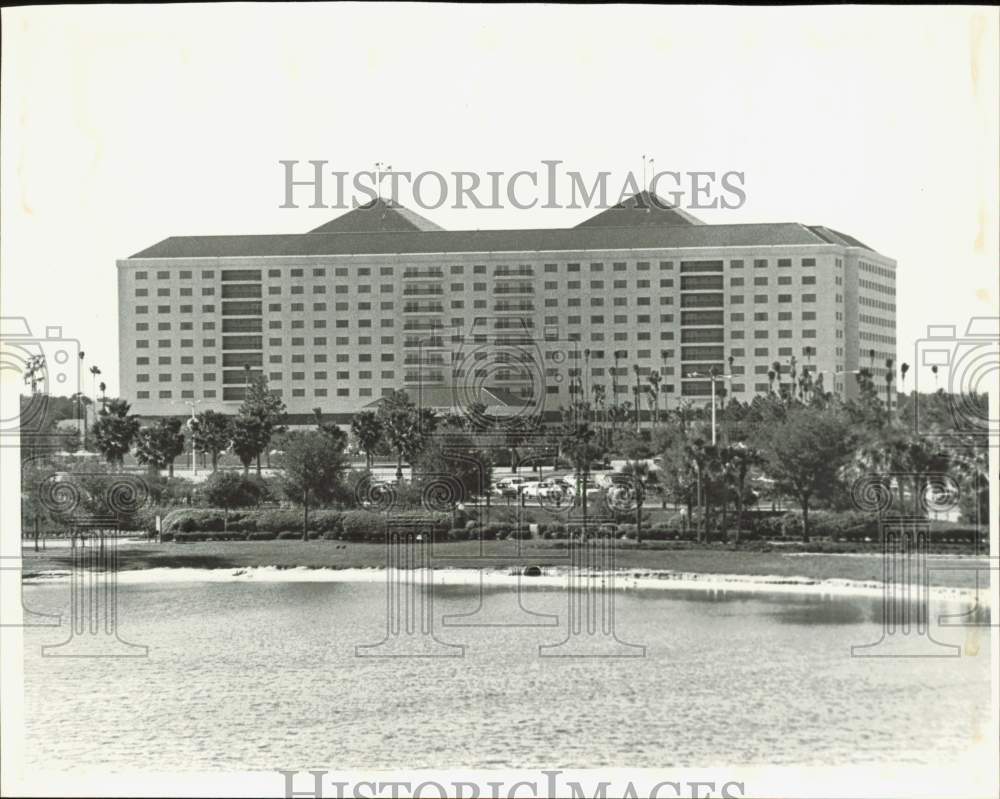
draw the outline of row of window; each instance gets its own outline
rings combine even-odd
[[[889,344],[895,344],[895,336],[889,336],[877,333],[873,333],[864,331],[859,331],[859,340],[873,342]]]
[[[873,274],[877,276],[892,280],[896,279],[894,270],[880,265],[872,264],[862,260],[859,263],[859,267],[861,271]]]
[[[680,322],[684,325],[723,325],[723,315],[721,311],[684,311]],[[263,320],[239,317],[223,319],[222,332],[262,332]],[[496,328],[507,327],[511,328],[534,327],[533,320],[515,317],[508,319],[480,320],[477,324]],[[645,325],[654,323],[650,314],[639,314],[632,317],[622,314],[611,316],[611,323],[618,325]],[[431,330],[445,326],[436,319],[418,320],[404,322],[404,330]],[[562,319],[558,316],[549,315],[544,317],[544,324],[549,325],[567,324],[572,325],[584,324],[583,317],[572,314]],[[893,320],[861,314],[859,322],[882,327],[894,327]],[[156,323],[155,329],[161,333],[173,330],[173,322],[166,321]],[[267,330],[280,330],[285,328],[284,320],[269,320]],[[777,321],[791,321],[794,317],[792,311],[778,311],[776,317]],[[729,313],[729,321],[735,323],[744,322],[747,316],[742,312]],[[294,330],[305,329],[305,320],[288,320],[288,328]],[[758,311],[753,313],[753,321],[768,321],[770,317],[769,311]],[[462,318],[452,318],[448,321],[451,327],[465,329],[466,321]],[[608,318],[603,315],[591,315],[587,324],[604,324]],[[817,311],[801,311],[802,321],[816,321]],[[313,319],[311,327],[315,329],[327,329],[327,319]],[[212,331],[216,329],[216,322],[204,319],[201,324],[202,331]],[[148,322],[136,322],[135,327],[136,332],[149,332],[152,328]],[[182,321],[177,324],[180,331],[194,331],[194,322]],[[660,324],[674,324],[674,314],[659,314]],[[361,319],[356,321],[359,328],[372,328],[372,319]],[[394,328],[394,319],[381,319],[380,326],[384,328]],[[380,341],[384,345],[393,345],[394,336],[383,336]],[[349,328],[348,320],[337,320],[336,328]]]
[[[629,332],[617,331],[609,336],[602,331],[591,331],[588,340],[592,342],[602,342],[606,341],[627,342],[633,338],[637,341],[650,341],[654,337],[650,331]],[[268,338],[268,348],[316,346],[320,347],[331,346],[327,336],[313,336],[308,344],[306,338],[293,336],[288,341],[275,337]],[[686,328],[681,333],[682,341],[694,341],[723,340],[725,331],[721,328]],[[223,338],[223,350],[263,350],[262,337],[246,337],[232,336]],[[444,347],[444,339],[426,336],[413,336],[403,340],[406,347]],[[161,339],[156,341],[156,346],[161,349],[168,349],[176,345],[182,348],[192,348],[196,345],[193,339]],[[753,330],[753,338],[760,339],[776,334],[778,338],[794,338],[796,333],[790,329],[773,330]],[[675,337],[674,331],[660,331],[658,338],[662,341],[672,341]],[[802,338],[816,338],[816,329],[802,329],[798,335]],[[150,349],[150,339],[137,339],[135,345],[137,349]],[[743,339],[746,335],[744,330],[729,330],[730,339]],[[349,337],[337,337],[334,341],[334,346],[350,346]],[[205,348],[217,347],[217,339],[202,339],[201,346]],[[580,341],[581,333],[570,331],[565,334],[569,341]],[[372,346],[370,338],[360,337],[356,346]],[[393,353],[381,353],[381,361],[392,361]],[[460,343],[461,337],[452,336],[448,338],[450,343]],[[371,353],[363,353],[358,356],[363,360],[372,358]],[[837,338],[842,337],[842,331],[837,330]],[[861,333],[861,339],[871,338],[865,334]],[[886,337],[882,337],[869,340],[881,340]],[[489,343],[485,339],[480,343]],[[697,334],[713,334],[707,336]]]
[[[801,285],[816,285],[816,275],[801,275]],[[769,285],[769,278],[766,276],[759,276],[754,278],[753,285],[758,286],[765,286]],[[788,275],[779,275],[777,279],[777,285],[792,285],[792,278]],[[730,280],[730,286],[744,286],[744,277],[732,277]]]
[[[259,285],[245,286],[238,284],[223,287],[221,294],[223,299],[261,299],[263,295]],[[701,279],[685,278],[682,286],[683,290],[722,289],[721,278],[710,277]],[[629,280],[617,279],[608,283],[603,280],[589,280],[588,287],[593,290],[628,290]],[[285,293],[292,295],[304,295],[305,287],[301,285],[268,287],[268,296],[279,296]],[[341,284],[333,287],[333,294],[348,294],[354,291],[359,294],[372,294],[370,285],[352,286]],[[417,290],[403,290],[405,296],[429,296],[445,294],[441,286]],[[894,295],[895,290],[865,281],[859,281],[864,287]],[[633,288],[639,290],[652,288],[652,282],[647,279],[635,279]],[[582,282],[578,280],[569,280],[561,287],[565,290],[582,290]],[[526,286],[493,293],[533,293],[533,286]],[[310,287],[313,295],[327,295],[327,285],[317,284]],[[561,284],[557,281],[544,281],[544,291],[559,291]],[[465,284],[450,284],[449,289],[452,294],[461,294],[467,291]],[[753,278],[753,286],[769,286],[769,279],[766,275]],[[673,288],[675,283],[671,277],[658,280],[658,288]],[[777,286],[793,285],[792,276],[778,275]],[[816,285],[816,275],[801,275],[801,285]],[[168,298],[172,296],[171,288],[158,288],[155,297]],[[214,287],[201,287],[200,295],[204,297],[217,295]],[[135,298],[146,298],[150,296],[148,289],[140,287],[135,289]],[[734,287],[745,286],[744,277],[730,277],[730,285]],[[193,297],[193,289],[182,287],[178,290],[179,297]],[[475,292],[485,292],[489,289],[486,283],[475,283],[471,290]],[[381,294],[394,293],[394,285],[382,285],[379,290]]]
[[[282,268],[270,268],[265,271],[268,278],[305,278],[307,270],[312,278],[341,277],[369,277],[373,275],[373,268],[364,266],[350,267],[337,267],[287,268],[287,275]],[[263,281],[265,270],[258,269],[221,270],[222,281]],[[444,267],[428,266],[421,267],[401,266],[403,278],[417,279],[442,277],[445,273]],[[493,275],[502,277],[534,275],[535,265],[522,264],[516,267],[495,264]],[[685,261],[681,263],[681,272],[721,271],[723,261]],[[584,271],[581,262],[569,262],[564,264],[547,263],[542,266],[544,273],[557,273],[563,266],[568,273]],[[174,273],[169,270],[159,270],[154,273],[157,280],[177,278],[183,280],[195,279],[193,271],[185,269]],[[466,264],[448,265],[447,273],[451,275],[466,275]],[[377,269],[379,277],[394,277],[397,267],[383,266]],[[199,270],[199,280],[215,280],[216,270]],[[487,264],[472,265],[472,275],[488,275]],[[605,262],[589,262],[589,272],[605,272]],[[617,272],[628,271],[628,262],[612,262],[611,270]],[[675,262],[660,260],[657,265],[660,271],[672,271]],[[648,261],[636,261],[635,268],[639,271],[651,271],[652,263]],[[770,259],[753,259],[753,268],[768,268]],[[802,258],[798,261],[802,267],[816,267],[816,258]],[[146,269],[133,272],[135,280],[149,280],[149,273]],[[779,268],[791,267],[794,259],[782,258],[775,261]],[[744,260],[729,260],[730,269],[744,269]]]
[[[896,292],[895,288],[891,286],[887,286],[877,282],[860,279],[858,282],[860,287],[877,292],[893,296],[895,296]]]
[[[880,300],[876,300],[863,296],[859,296],[858,301],[860,305],[887,311],[893,312],[897,309],[895,303],[888,303]]]
[[[223,303],[223,313],[233,315],[260,316],[263,312],[263,303]],[[690,295],[690,299],[682,298],[682,307],[713,307],[722,305],[722,295]],[[792,303],[795,296],[791,294],[766,295],[758,294],[752,297],[754,304],[763,304],[773,301],[781,303]],[[408,312],[443,312],[444,304],[433,304],[412,303],[403,309]],[[352,307],[361,312],[373,310],[370,303],[338,304],[337,310],[348,311]],[[859,303],[895,311],[895,307],[861,297]],[[648,296],[634,297],[634,304],[640,307],[651,306],[652,298]],[[614,297],[611,304],[616,307],[625,307],[631,304],[629,297]],[[582,307],[582,301],[578,296],[565,299],[565,307]],[[604,297],[590,297],[589,307],[604,307],[606,303]],[[804,293],[798,297],[802,303],[815,303],[817,295],[813,293]],[[287,309],[294,313],[305,312],[305,303],[292,303]],[[280,303],[268,304],[267,313],[281,313],[285,310]],[[561,301],[557,298],[545,298],[544,308],[559,307]],[[729,304],[744,304],[746,295],[730,295]],[[473,304],[474,310],[486,310],[489,305],[487,300],[476,300]],[[150,305],[137,305],[134,312],[138,315],[150,314]],[[156,307],[157,315],[171,315],[171,306],[161,305]],[[455,310],[465,308],[465,300],[451,300],[450,308]],[[201,305],[201,314],[216,313],[216,305]],[[177,312],[184,314],[194,313],[193,305],[180,305]],[[660,296],[659,305],[674,305],[673,296]],[[394,303],[384,301],[378,309],[382,311],[394,311]],[[313,312],[326,312],[326,304],[317,303],[312,306]],[[392,327],[391,320],[383,320],[382,327]],[[835,301],[843,301],[842,295],[836,294]],[[338,326],[345,327],[344,320],[338,320]],[[371,326],[371,319],[361,326]]]

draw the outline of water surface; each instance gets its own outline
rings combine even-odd
[[[879,640],[882,608],[878,600],[626,590],[615,595],[617,637],[645,647],[645,656],[632,658],[540,658],[538,647],[565,639],[567,593],[549,588],[527,591],[523,604],[534,613],[558,615],[559,627],[443,627],[442,614],[471,614],[481,603],[477,587],[440,586],[433,597],[436,634],[441,641],[465,647],[463,657],[358,658],[355,645],[378,642],[385,636],[385,588],[377,584],[313,583],[191,582],[120,586],[121,637],[149,647],[149,657],[136,659],[42,658],[39,647],[65,640],[68,628],[31,628],[25,632],[26,751],[30,764],[63,770],[227,771],[322,766],[336,768],[664,767],[733,764],[825,765],[888,763],[946,764],[988,731],[990,682],[988,630],[950,629],[936,632],[938,639],[963,646],[963,657],[923,659],[851,658],[851,647]],[[494,624],[548,620],[518,612],[511,589],[488,589],[482,597],[484,618]],[[25,603],[34,610],[67,612],[68,582],[25,586]]]

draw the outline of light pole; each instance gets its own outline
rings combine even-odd
[[[191,410],[191,415],[188,424],[188,429],[193,431],[193,424],[195,420],[195,407],[202,402],[202,398],[197,400],[183,400],[182,403],[189,406]],[[192,465],[192,469],[193,475],[197,475],[197,452],[194,443],[193,435],[191,441]]]
[[[711,382],[711,442],[714,447],[717,439],[716,428],[716,388],[715,390],[716,381],[720,379],[731,379],[733,375],[719,375],[714,370],[708,373],[692,372],[686,375],[692,377],[709,378]]]

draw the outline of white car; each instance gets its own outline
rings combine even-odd
[[[540,495],[540,493],[543,482],[536,480],[527,480],[520,484],[518,488],[523,497],[537,499]]]
[[[518,476],[511,476],[499,479],[494,485],[494,492],[499,495],[506,493],[512,493],[516,492],[519,486],[526,482],[526,478]]]

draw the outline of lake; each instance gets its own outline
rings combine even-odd
[[[877,641],[881,634],[881,603],[874,599],[648,590],[615,593],[616,630],[619,640],[646,647],[641,658],[539,657],[539,647],[566,639],[567,592],[549,587],[523,591],[522,604],[534,614],[558,614],[559,626],[509,627],[503,623],[552,620],[518,610],[513,589],[446,586],[435,589],[433,616],[439,641],[465,647],[461,657],[357,657],[356,645],[380,642],[386,630],[386,588],[375,582],[234,582],[125,583],[119,587],[120,637],[149,647],[148,657],[115,659],[41,657],[40,647],[66,639],[68,627],[25,630],[26,753],[30,765],[67,771],[218,771],[333,766],[340,768],[660,767],[735,764],[815,765],[897,763],[944,765],[987,733],[990,714],[989,629],[948,629],[934,632],[939,639],[962,647],[961,658],[852,658],[851,647]],[[25,585],[25,604],[34,611],[67,612],[68,581]],[[442,615],[474,613],[482,600],[481,616],[495,626],[442,626]]]

